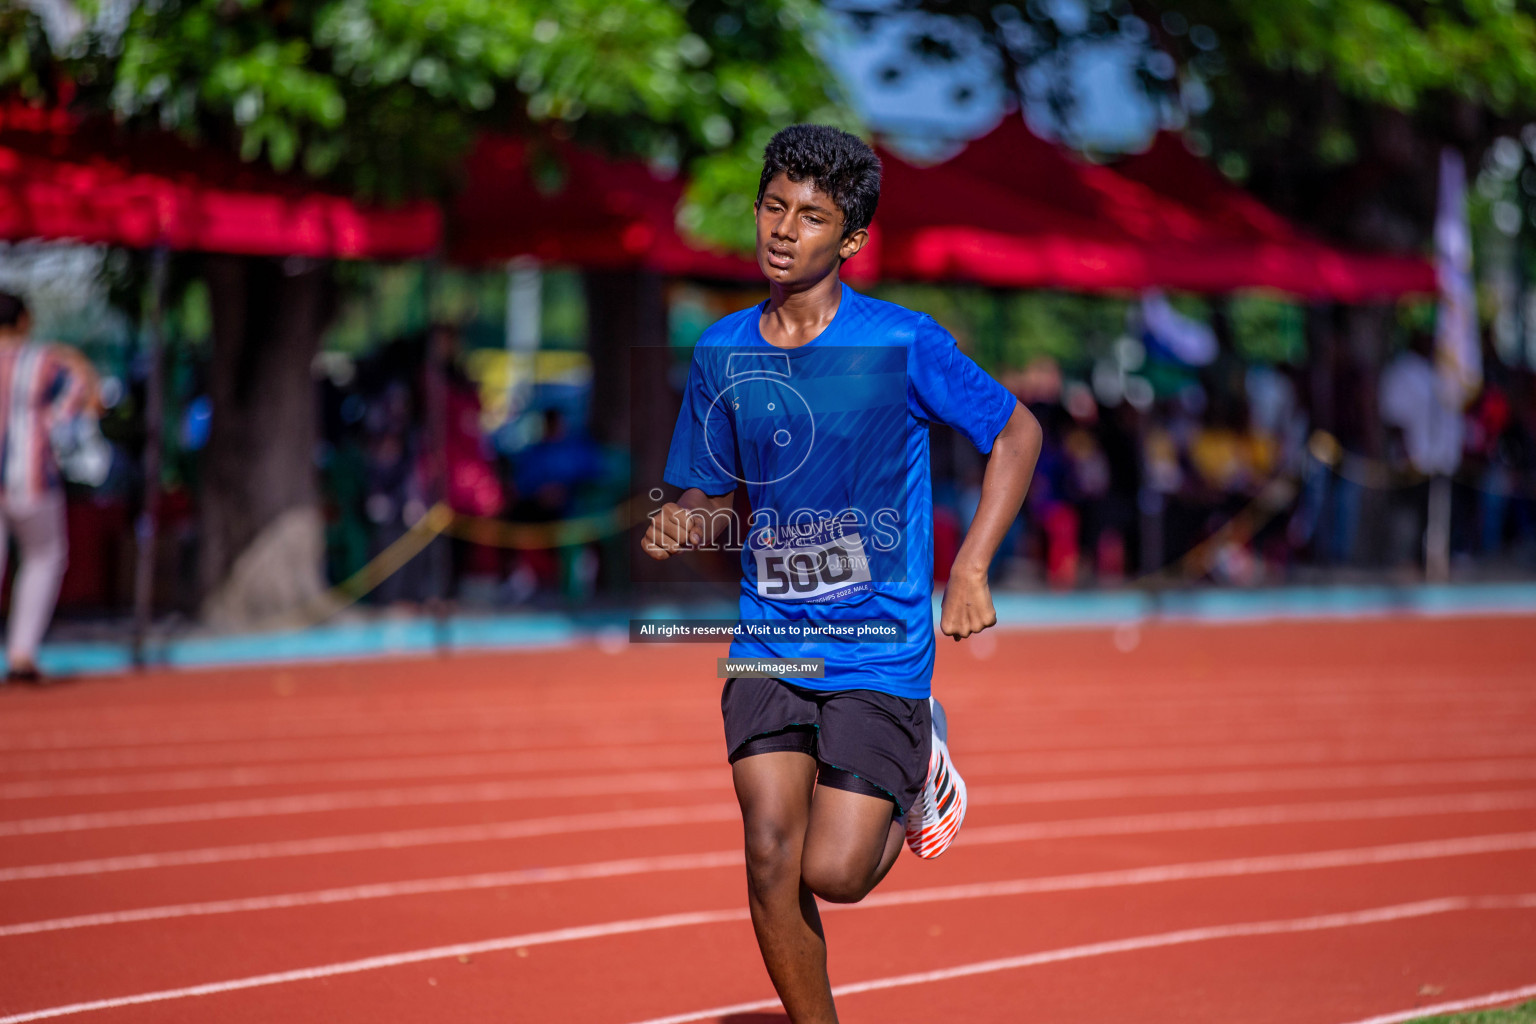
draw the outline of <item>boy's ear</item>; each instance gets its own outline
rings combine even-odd
[[[860,228],[844,238],[840,246],[839,253],[840,258],[845,261],[855,255],[868,243],[869,235],[867,228]]]

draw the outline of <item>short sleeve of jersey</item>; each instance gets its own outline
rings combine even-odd
[[[696,487],[710,495],[725,494],[735,489],[738,477],[726,468],[736,466],[737,454],[731,416],[714,407],[719,392],[711,386],[709,367],[711,350],[701,345],[696,348],[689,372],[663,476],[666,483],[685,489]]]
[[[960,350],[952,335],[926,314],[919,321],[909,355],[909,380],[919,414],[928,420],[942,423],[960,431],[981,453],[989,453],[997,436],[1011,417],[1016,401],[1013,395]]]

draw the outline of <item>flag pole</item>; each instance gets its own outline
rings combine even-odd
[[[140,508],[135,523],[136,546],[132,643],[132,663],[136,669],[143,670],[147,663],[148,635],[152,624],[155,554],[159,504],[163,429],[163,393],[162,368],[164,296],[168,271],[169,250],[163,243],[153,250],[150,280],[150,294],[145,335],[147,364],[145,391],[145,430],[142,460],[143,484]]]

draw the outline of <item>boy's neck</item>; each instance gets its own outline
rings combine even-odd
[[[807,288],[789,289],[778,283],[770,283],[770,296],[762,317],[763,327],[768,328],[790,347],[797,347],[815,339],[836,315],[842,296],[842,288],[838,271],[834,270]]]

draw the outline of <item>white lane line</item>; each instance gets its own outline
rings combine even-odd
[[[519,781],[355,791],[251,799],[0,821],[0,837],[391,807],[461,804],[558,796],[580,796],[673,791],[715,792],[730,788],[724,766],[691,772],[623,773],[535,782]],[[972,787],[971,798],[976,805],[1018,804],[1157,795],[1222,794],[1269,791],[1505,781],[1536,778],[1536,759],[1495,760],[1362,766],[1357,768],[1311,768],[1259,771],[1098,778]]]
[[[493,756],[518,753],[541,766],[575,768],[601,760],[620,765],[683,751],[719,756],[718,742],[679,743],[675,739],[639,743],[630,738],[590,748],[544,747],[510,742],[493,735],[446,744],[430,736],[392,742],[286,741],[222,745],[208,753],[178,747],[0,755],[0,773],[54,773],[66,771],[112,771],[102,780],[139,785],[135,776],[122,777],[122,770],[169,768],[185,771],[233,771],[267,766],[266,762],[335,764],[345,760],[420,758],[454,755]],[[1021,748],[1017,734],[993,746],[967,735],[963,755],[969,770],[997,771],[1005,764],[1015,771],[1066,772],[1131,767],[1139,768],[1389,760],[1402,756],[1403,743],[1384,738],[1200,744],[1188,743],[1149,747]],[[1536,751],[1536,735],[1490,736],[1486,734],[1436,742],[1433,753],[1443,758],[1521,754]],[[75,786],[84,779],[60,780]]]
[[[1399,761],[1404,750],[1402,742],[1318,741],[1303,742],[1228,744],[1205,746],[1188,744],[1152,749],[1111,748],[1062,751],[1021,749],[1016,740],[1003,749],[982,752],[968,742],[956,760],[968,779],[972,774],[1104,772],[1110,770],[1139,770],[1270,765],[1338,764]],[[1466,757],[1486,758],[1536,753],[1536,735],[1499,737],[1471,737],[1464,740],[1436,743],[1432,752],[1437,761]]]
[[[917,890],[901,890],[869,896],[863,905],[878,906],[925,902],[940,893],[953,900],[1158,883],[1251,874],[1322,869],[1501,852],[1536,848],[1536,832],[1441,840],[1344,850],[1208,861]],[[142,921],[325,904],[637,874],[684,869],[735,866],[742,862],[738,851],[719,851],[705,854],[633,859],[611,862],[346,887],[318,891],[136,909],[0,926],[0,937]],[[691,864],[689,856],[703,857],[706,862]]]
[[[1201,685],[1164,680],[1088,683],[1057,694],[1039,694],[1002,702],[1000,708],[1101,708],[1108,702],[1133,708],[1203,704],[1209,695],[1217,707],[1239,707],[1278,703],[1287,706],[1399,707],[1424,703],[1526,702],[1531,696],[1518,669],[1495,670],[1475,689],[1458,689],[1449,685],[1447,672],[1414,673],[1393,681],[1392,687],[1376,686],[1345,674],[1316,675],[1305,685],[1276,672],[1251,671],[1231,688],[1214,695]],[[301,678],[299,691],[277,706],[264,696],[263,689],[214,701],[167,701],[161,696],[146,700],[89,702],[67,707],[18,708],[12,726],[25,734],[67,715],[76,730],[96,728],[183,730],[219,724],[227,711],[262,714],[261,724],[307,724],[313,721],[349,719],[365,710],[380,718],[425,712],[434,717],[468,716],[482,710],[512,716],[524,713],[526,706],[497,700],[505,695],[493,684],[446,693],[442,703],[411,699],[421,694],[396,694],[393,699],[332,696],[303,691]],[[594,692],[588,699],[570,699],[545,706],[553,710],[582,711],[595,706],[642,705],[643,700]],[[686,707],[690,698],[674,695],[666,703]],[[292,674],[276,670],[269,678]],[[293,713],[302,706],[308,713]]]
[[[988,898],[1227,877],[1365,866],[1536,849],[1536,831],[1293,854],[1271,855],[1077,874],[874,893],[857,906],[897,906],[938,901]]]
[[[739,815],[735,804],[721,803],[582,814],[464,826],[450,826],[179,850],[0,868],[0,883],[173,867],[513,839],[537,836],[734,820]],[[1070,819],[973,828],[963,831],[958,841],[965,845],[1056,838],[1270,824],[1316,820],[1368,819],[1423,814],[1473,813],[1524,808],[1536,804],[1536,791],[1515,790],[1325,803],[1307,803],[1141,815]]]
[[[839,997],[868,992],[915,986],[1053,963],[1217,940],[1275,934],[1301,933],[1398,921],[1460,911],[1520,908],[1536,905],[1536,897],[1482,898],[1453,897],[1315,917],[1210,926],[1069,947],[939,969],[834,986],[833,994]],[[638,1024],[690,1024],[731,1015],[780,1008],[779,999],[767,999],[646,1020]]]
[[[1407,862],[1522,850],[1536,849],[1536,832],[1292,854],[1161,865],[1139,868],[886,892],[867,897],[858,907],[870,908],[1168,883],[1172,882]],[[573,866],[544,872],[516,872],[350,887],[307,893],[120,912],[10,926],[3,934],[29,934],[69,928],[178,917],[334,903],[426,893],[438,893],[583,878],[612,877],[655,870],[644,859]],[[735,866],[742,861],[739,851],[721,851],[697,856],[708,860],[692,869]],[[653,864],[669,858],[648,859]],[[827,910],[844,909],[828,905]]]
[[[413,779],[473,775],[546,777],[551,774],[598,767],[633,768],[640,767],[718,765],[722,759],[718,743],[690,754],[666,748],[645,752],[625,751],[594,758],[584,751],[565,755],[546,752],[490,754],[463,754],[437,757],[321,762],[149,774],[37,780],[0,784],[0,799],[23,799],[280,785],[301,785],[343,782]]]
[[[1421,1018],[1513,1002],[1536,995],[1536,983],[1518,988],[1424,1006],[1408,1010],[1383,1014],[1348,1023],[1350,1024],[1396,1024]]]
[[[678,914],[620,921],[420,949],[217,982],[42,1008],[0,1018],[0,1024],[16,1024],[126,1006],[141,1005],[390,968],[416,963],[489,953],[524,947],[748,920],[745,908]],[[1033,954],[1020,958],[985,962],[992,971],[1039,963],[1243,935],[1307,930],[1391,921],[1468,909],[1536,906],[1536,895],[1499,898],[1454,897],[1317,917],[1192,929]],[[776,1000],[651,1021],[646,1024],[676,1024],[734,1012],[747,1012],[779,1005]],[[901,984],[916,984],[979,973],[984,965],[975,964],[940,972],[900,976]],[[839,995],[896,986],[899,979],[884,979],[834,988]],[[826,907],[849,912],[869,905],[863,904]]]
[[[605,767],[624,768],[714,764],[721,760],[717,743],[689,745],[606,747],[595,750],[492,750],[402,754],[390,758],[318,759],[316,750],[301,758],[295,751],[284,764],[237,764],[180,771],[29,780],[0,783],[0,799],[25,799],[355,781],[397,780],[470,775],[540,774]],[[967,777],[995,774],[1045,774],[1095,771],[1392,761],[1402,757],[1402,744],[1346,745],[1328,742],[1174,747],[1149,751],[1127,750],[1039,751],[1019,750],[1015,741],[1000,749],[982,751],[972,744],[963,760]],[[1437,743],[1433,752],[1439,761],[1461,757],[1536,753],[1536,735]]]
[[[1348,678],[1320,677],[1307,689],[1298,688],[1292,679],[1283,687],[1251,685],[1244,689],[1214,694],[1199,686],[1083,686],[1062,694],[1041,694],[989,706],[1006,713],[1068,713],[1111,706],[1120,711],[1162,713],[1175,716],[1188,707],[1242,712],[1279,707],[1294,710],[1340,710],[1352,713],[1446,705],[1465,708],[1491,704],[1516,708],[1531,703],[1531,692],[1516,685],[1470,691],[1444,688],[1442,678],[1407,679],[1391,690],[1363,688]],[[249,699],[202,705],[202,712],[169,717],[165,703],[98,704],[18,713],[5,724],[22,736],[35,736],[64,717],[69,724],[53,728],[58,736],[89,734],[89,729],[105,735],[152,735],[150,727],[172,736],[199,729],[227,729],[230,716],[245,723],[248,713],[265,714],[258,722],[264,728],[292,724],[310,728],[317,722],[345,721],[350,725],[361,711],[378,721],[414,716],[418,710],[433,718],[475,717],[482,713],[521,717],[527,709],[522,705],[497,704],[490,700],[459,700],[456,705],[369,707],[362,701],[302,697],[285,703],[290,709],[299,703],[310,710],[304,715],[272,714],[272,703]],[[623,701],[598,699],[545,706],[548,711],[579,713],[607,709]],[[690,702],[681,697],[668,703],[685,709]]]
[[[545,799],[549,798],[661,792],[729,790],[729,777],[722,765],[710,769],[687,772],[622,773],[550,780],[520,780],[379,790],[352,791],[251,799],[88,813],[0,822],[0,836],[27,835],[329,812],[346,810]]]
[[[1425,815],[1491,812],[1536,807],[1536,790],[1499,791],[1371,800],[1289,804],[1062,820],[964,828],[955,841],[960,846],[1082,836],[1134,834],[1323,821],[1347,821]]]
[[[732,851],[625,859],[576,865],[525,869],[461,876],[348,886],[315,891],[143,908],[0,926],[0,938],[95,926],[333,904],[363,900],[492,889],[658,873],[742,866],[743,852]]]
[[[465,826],[451,826],[214,847],[0,868],[0,882],[6,882],[291,857],[322,855],[469,842],[492,841],[554,835],[739,820],[739,808],[733,802],[621,811],[609,811]]]
[[[72,750],[108,747],[141,747],[177,744],[217,744],[269,740],[322,739],[354,737],[414,737],[429,735],[448,737],[528,726],[528,708],[436,709],[423,707],[409,712],[376,713],[363,706],[349,713],[308,715],[286,720],[269,719],[235,727],[216,720],[210,728],[72,730],[67,728],[46,731],[42,727],[0,737],[0,747],[13,751]],[[633,722],[593,720],[601,706],[596,702],[590,707],[570,714],[571,733],[580,725],[583,731],[604,730],[617,737],[636,732]],[[547,727],[514,733],[513,738],[534,741],[561,725],[558,708],[540,707],[540,713],[549,717]],[[681,717],[675,720],[650,723],[658,734],[700,723],[697,718]],[[239,715],[239,709],[226,709],[220,715]]]
[[[1223,809],[1211,811],[1028,823],[963,831],[960,836],[966,846],[1077,836],[1136,834],[1314,821],[1366,820],[1411,815],[1485,812],[1536,805],[1536,791],[1388,800]],[[142,908],[12,924],[0,926],[0,937],[143,921],[292,907],[438,892],[446,892],[674,870],[687,863],[689,854],[678,857],[638,858],[619,861],[345,887],[309,892]],[[699,808],[691,820],[728,820],[737,816],[733,804]],[[740,852],[724,851],[697,855],[710,860],[699,867],[736,865],[742,862]],[[589,816],[578,822],[555,819],[561,827],[591,828],[594,823]],[[93,862],[76,862],[74,873],[99,873],[87,869]]]
[[[407,713],[393,711],[382,714],[363,708],[348,713],[256,722],[255,728],[233,727],[216,720],[211,728],[81,730],[34,728],[0,737],[0,749],[15,753],[120,747],[141,748],[201,744],[206,745],[311,739],[457,737],[527,726],[529,714],[527,708],[441,709],[423,707]],[[1262,732],[1289,737],[1316,726],[1348,730],[1350,734],[1381,736],[1384,730],[1401,737],[1431,740],[1444,735],[1474,735],[1506,731],[1510,713],[1492,717],[1480,711],[1470,715],[1383,719],[1372,715],[1368,725],[1352,726],[1341,714],[1265,716],[1237,721],[1189,721],[1170,719],[1167,724],[1230,739],[1238,730],[1256,737]],[[532,743],[544,742],[553,728],[587,736],[597,730],[605,735],[594,744],[638,739],[633,721],[593,720],[596,713],[610,711],[613,701],[594,702],[577,709],[539,707],[547,722],[544,728],[511,736]],[[1074,733],[1077,721],[1042,723],[1042,715],[1080,710],[1033,704],[1015,709],[987,710],[995,722],[998,714],[1018,714],[1023,720],[1022,735],[1048,742],[1066,734],[1102,742],[1104,735],[1117,730],[1142,735],[1143,720],[1106,722]],[[672,701],[663,711],[680,712],[665,721],[641,726],[645,738],[690,734],[702,721],[685,713],[695,707],[693,701]],[[1275,711],[1288,711],[1285,701],[1276,701]]]
[[[125,1006],[140,1005],[390,968],[423,962],[469,956],[518,948],[669,929],[749,920],[745,908],[668,915],[555,930],[409,951],[243,978],[33,1010],[0,1018],[0,1024],[15,1024]]]
[[[11,750],[210,742],[277,737],[291,727],[293,737],[318,735],[316,731],[333,727],[348,735],[384,733],[377,726],[433,726],[432,731],[466,722],[472,729],[489,719],[527,726],[527,706],[475,701],[449,707],[435,704],[381,707],[364,702],[288,702],[288,708],[305,707],[304,714],[272,714],[271,703],[246,701],[207,707],[204,714],[170,718],[166,704],[139,710],[120,708],[60,708],[37,714],[8,716],[0,744]],[[1153,715],[1171,721],[1186,721],[1185,710],[1233,712],[1221,721],[1245,721],[1254,714],[1282,710],[1306,720],[1365,713],[1454,709],[1466,713],[1517,711],[1532,706],[1532,693],[1517,687],[1474,692],[1416,689],[1409,683],[1390,691],[1363,691],[1346,679],[1326,679],[1310,692],[1293,689],[1253,690],[1227,697],[1199,687],[1146,690],[1143,686],[1074,688],[1070,694],[1037,694],[1028,699],[987,704],[988,712],[1024,716],[1033,721],[1111,708],[1137,721]],[[600,698],[539,707],[542,716],[574,715],[590,722],[627,705],[654,708],[651,703]],[[689,697],[662,701],[663,709],[685,716],[698,707]],[[1410,724],[1423,721],[1416,715],[1396,716]],[[963,702],[955,705],[962,718],[971,705]]]
[[[718,760],[722,750],[719,740],[681,742],[676,739],[638,739],[632,735],[594,738],[595,745],[577,747],[568,743],[524,742],[494,733],[443,738],[429,736],[376,740],[299,740],[221,744],[209,751],[181,747],[125,748],[33,754],[0,755],[0,773],[11,774],[98,771],[117,772],[150,769],[174,769],[180,771],[231,771],[305,762],[328,764],[357,761],[473,755],[490,757],[516,753],[536,762],[559,768],[591,767],[594,761],[625,765],[640,759],[684,752],[710,754]],[[1492,741],[1500,745],[1495,751],[1484,748],[1483,753],[1516,753],[1522,750],[1508,744],[1533,741],[1531,737],[1512,737]],[[1476,748],[1471,739],[1455,748]],[[1401,753],[1400,743],[1392,747]]]
[[[971,795],[974,804],[1008,804],[1100,799],[1136,796],[1212,794],[1298,789],[1319,789],[1536,779],[1536,759],[1511,759],[1440,763],[1432,762],[1340,768],[1331,767],[1151,776],[1116,777],[995,785],[973,788]]]

